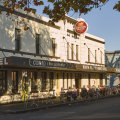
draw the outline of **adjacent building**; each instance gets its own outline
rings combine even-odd
[[[116,68],[120,68],[120,51],[118,50],[116,51],[106,51],[105,54],[105,61],[106,67]],[[114,75],[107,76],[107,86],[114,87],[116,87],[119,83],[120,85],[120,74],[112,74]]]
[[[105,60],[104,56],[105,44],[104,39],[90,34],[89,33],[79,34],[75,33],[74,26],[78,21],[68,16],[66,16],[65,20],[60,21],[54,25],[50,24],[48,18],[30,13],[28,14],[22,11],[15,11],[11,16],[6,16],[6,9],[0,5],[0,10],[4,11],[0,16],[0,103],[3,103],[16,101],[20,101],[28,97],[32,100],[32,95],[36,94],[40,97],[44,97],[43,93],[48,93],[48,92],[52,93],[58,97],[62,87],[67,91],[71,87],[72,89],[74,84],[78,90],[87,85],[91,86],[95,85],[96,87],[101,86],[106,86],[105,75],[112,73],[119,72],[118,69],[113,69],[105,67]]]

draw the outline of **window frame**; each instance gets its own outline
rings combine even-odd
[[[12,93],[14,94],[18,93],[18,71],[13,71],[11,72],[12,78]]]
[[[73,87],[73,81],[72,83],[73,77],[73,73],[70,73],[70,85],[72,89]]]
[[[69,73],[67,73],[67,89],[69,89]]]
[[[100,83],[100,87],[104,86],[103,85],[103,74],[99,74]]]
[[[42,72],[42,74],[41,79],[42,77],[41,84],[41,90],[42,92],[46,91],[47,87],[47,72]]]
[[[69,59],[69,42],[67,42],[67,59]]]
[[[88,62],[90,62],[90,48],[88,48]]]
[[[76,45],[76,60],[78,60],[78,56],[79,58],[78,54],[79,55],[78,51],[79,53],[79,47],[80,46]]]
[[[31,71],[30,73],[31,85],[31,92],[34,93],[38,92],[37,79],[38,73],[35,71]]]
[[[95,50],[95,63],[97,63],[97,50]]]
[[[0,89],[0,95],[2,95],[5,94],[7,92],[7,71],[0,70],[1,74],[3,75],[0,77],[0,81],[1,81],[0,83],[2,83],[0,85],[1,86],[1,89]],[[5,84],[3,85],[3,84]],[[4,83],[3,83],[4,82]]]
[[[53,90],[54,88],[54,72],[50,72],[49,74],[50,86],[50,90]]]
[[[52,52],[53,56],[56,56],[56,47],[57,47],[56,43],[56,39],[54,38],[52,38]]]
[[[15,51],[16,51],[20,52],[21,48],[21,29],[15,28]]]
[[[100,51],[101,56],[100,59],[102,65],[102,58],[103,60],[102,55],[102,51]]]
[[[40,49],[41,51],[40,42],[40,34],[37,34],[36,32],[36,54],[40,54],[41,53]]]
[[[72,42],[71,47],[71,59],[74,60],[74,44]]]

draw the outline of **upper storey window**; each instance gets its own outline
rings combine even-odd
[[[71,59],[74,60],[74,44],[71,44]]]
[[[36,34],[36,54],[40,54],[40,34]]]
[[[67,42],[67,59],[69,59],[69,42]]]
[[[7,89],[7,75],[6,71],[0,71],[0,95],[4,95],[2,94],[6,93]]]
[[[79,49],[77,44],[76,47],[76,60],[78,60],[78,49]]]
[[[37,72],[32,72],[30,73],[31,83],[31,92],[34,92],[32,93],[37,92],[37,74],[38,76]]]
[[[12,93],[17,93],[18,91],[18,73],[19,72],[15,71],[13,72],[12,73]]]
[[[90,48],[88,48],[88,62],[90,62]]]
[[[15,31],[15,50],[19,52],[21,48],[21,30],[16,28]]]
[[[102,65],[102,51],[100,51],[100,57],[101,55],[100,59]]]
[[[95,50],[95,63],[97,63],[97,50]]]
[[[56,43],[56,39],[54,38],[52,38],[52,52],[54,57],[56,54],[56,47],[57,47]]]

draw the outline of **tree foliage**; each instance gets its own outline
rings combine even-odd
[[[79,15],[84,14],[86,14],[94,8],[100,8],[108,2],[110,0],[4,0],[4,2],[3,2],[5,7],[8,8],[8,14],[14,12],[14,10],[19,8],[24,9],[24,11],[35,13],[36,13],[36,9],[30,6],[37,6],[39,7],[44,6],[43,13],[48,15],[49,17],[50,19],[51,17],[52,22],[56,22],[60,20],[60,19],[64,19],[66,14],[70,12],[71,11],[73,11],[75,13],[79,13]],[[116,3],[113,7],[113,9],[115,9],[120,12],[120,1],[117,2],[119,3]],[[50,3],[50,5],[45,5],[46,1],[48,3]]]

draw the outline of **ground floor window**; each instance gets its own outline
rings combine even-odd
[[[100,86],[103,86],[103,74],[100,74]]]
[[[42,76],[41,86],[42,84],[41,89],[43,91],[45,91],[47,86],[47,72],[42,72],[41,78]]]
[[[82,75],[80,73],[79,76],[79,88],[83,87],[82,86],[82,81],[81,78],[82,80]]]
[[[57,86],[56,86],[58,90],[59,88],[59,73],[57,73]]]
[[[67,73],[67,90],[69,87],[69,73]]]
[[[18,91],[18,73],[19,72],[15,71],[13,72],[12,73],[12,93],[17,93]]]
[[[49,73],[50,85],[50,90],[53,90],[54,84],[54,73],[52,72]]]
[[[71,72],[70,75],[70,87],[73,88],[72,82],[73,78],[73,74]]]
[[[107,79],[105,79],[105,85],[107,85]]]
[[[78,90],[79,86],[79,82],[80,84],[79,80],[81,79],[81,75],[78,73],[76,73],[75,76],[75,86]]]
[[[92,75],[88,74],[88,86],[91,86],[91,81],[90,83],[91,79],[91,76]]]
[[[6,94],[7,88],[7,72],[5,71],[0,71],[0,95],[4,94],[5,92]]]
[[[31,81],[31,92],[37,92],[37,72],[32,72],[30,73]]]

